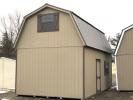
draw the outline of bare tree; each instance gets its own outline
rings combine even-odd
[[[18,12],[17,12],[13,15],[9,15],[6,17],[1,18],[1,27],[2,25],[1,31],[3,38],[2,36],[2,40],[1,44],[3,48],[3,50],[4,56],[9,57],[15,57],[15,49],[13,47],[14,42],[17,35],[19,31],[20,26],[22,19],[22,17],[20,13]]]
[[[120,38],[120,33],[117,33],[115,37],[113,38],[111,38],[111,44],[116,47],[118,42]]]
[[[118,33],[114,36],[116,37],[110,37],[109,36],[108,41],[112,48],[113,52],[114,52],[116,48],[119,41],[121,35],[119,34],[121,33]]]

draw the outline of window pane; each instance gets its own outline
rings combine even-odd
[[[50,14],[48,15],[41,16],[41,21],[42,23],[49,22],[54,22],[54,18],[55,20],[54,15]]]
[[[55,23],[50,22],[48,23],[43,23],[42,26],[42,30],[45,31],[54,31],[55,29]]]
[[[52,13],[48,14],[46,14],[38,16],[38,32],[44,32],[51,31],[55,31],[59,29],[59,14],[57,13],[50,14]]]

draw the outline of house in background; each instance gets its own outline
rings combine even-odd
[[[3,90],[15,90],[15,78],[16,64],[16,60],[8,58],[2,57],[0,57],[0,91]]]
[[[15,46],[17,50],[17,63],[16,94],[19,95],[42,96],[52,97],[84,99],[90,96],[105,90],[111,87],[112,80],[111,61],[111,55],[112,51],[107,41],[104,33],[95,27],[84,20],[74,13],[70,11],[60,8],[47,4],[25,16],[19,33],[15,42]]]
[[[133,80],[132,76],[133,72],[133,25],[130,26],[122,30],[121,36],[117,47],[115,53],[116,58],[117,74],[118,90],[121,91],[133,91]]]

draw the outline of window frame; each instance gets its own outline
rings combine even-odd
[[[110,71],[110,67],[109,63],[110,62],[104,61],[104,76],[109,76]]]
[[[48,13],[46,14],[38,14],[37,17],[37,32],[41,33],[42,32],[49,32],[59,31],[59,13]],[[56,23],[56,28],[53,30],[46,30],[44,31],[44,29],[42,29],[41,25],[42,25],[41,21],[41,17],[44,16],[47,15],[52,15],[57,16],[57,19],[53,22]]]

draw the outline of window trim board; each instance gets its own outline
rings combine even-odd
[[[42,32],[50,32],[59,31],[59,17],[60,17],[58,12],[56,13],[52,13],[42,14],[38,14],[37,17],[37,32],[41,33]],[[57,18],[55,22],[56,23],[56,27],[55,30],[48,30],[44,31],[42,30],[40,24],[41,26],[40,22],[41,24],[41,18],[40,20],[41,16],[48,15],[50,15],[51,14],[55,16],[57,16]]]

